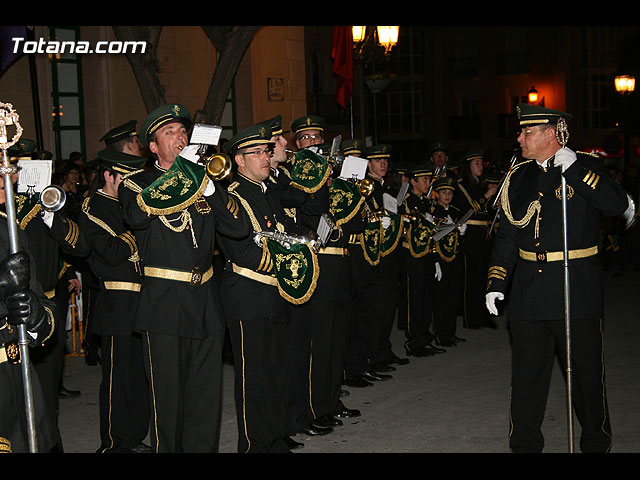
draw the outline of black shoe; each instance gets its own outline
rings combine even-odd
[[[355,409],[351,409],[344,407],[342,409],[338,411],[333,413],[333,415],[339,418],[348,418],[359,417],[361,414],[359,410]]]
[[[462,338],[459,337],[454,335],[453,340],[453,341],[457,343],[460,342],[466,342],[466,339]]]
[[[372,370],[369,370],[360,375],[366,380],[369,381],[382,381],[387,380],[393,378],[391,377],[393,376],[384,374],[378,373]]]
[[[61,399],[76,398],[80,396],[81,394],[82,393],[78,390],[68,390],[63,386],[59,388],[58,393],[58,398]]]
[[[142,442],[139,443],[139,444],[129,449],[131,453],[152,453],[152,448]]]
[[[394,371],[397,369],[396,368],[392,366],[385,363],[376,363],[372,365],[372,369],[377,372],[389,372]]]
[[[431,344],[429,344],[424,347],[429,351],[430,351],[435,354],[442,353],[446,353],[446,350],[441,348],[439,348]]]
[[[355,375],[345,380],[344,384],[347,386],[357,388],[362,388],[374,385],[365,379],[360,375]]]
[[[342,389],[341,389],[339,393],[339,396],[340,398],[345,397],[350,395],[350,392],[346,390]]]
[[[393,354],[391,358],[387,363],[391,365],[395,364],[396,365],[405,365],[411,362],[406,358],[401,358],[394,354]]]
[[[428,349],[424,347],[422,347],[412,350],[406,349],[406,351],[407,355],[411,356],[420,357],[424,357],[433,356],[435,352],[433,352]]]
[[[311,424],[314,426],[318,426],[327,428],[328,427],[330,428],[343,425],[342,421],[336,418],[329,414],[325,415],[325,416],[312,420]]]
[[[485,325],[487,328],[496,329],[498,328],[498,326],[497,322],[493,319],[492,318],[485,321]]]
[[[306,435],[312,436],[316,436],[325,435],[333,432],[333,428],[329,427],[316,426],[312,422],[310,424],[302,428],[299,433],[302,433]]]
[[[440,346],[453,347],[457,345],[457,344],[455,341],[451,340],[445,340],[443,341],[436,341],[436,344]]]
[[[295,441],[295,440],[288,436],[283,438],[284,442],[289,450],[292,450],[304,447],[304,443]]]

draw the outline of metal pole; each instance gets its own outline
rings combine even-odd
[[[566,357],[567,391],[567,397],[569,448],[569,453],[574,453],[573,415],[572,402],[572,379],[571,356],[571,337],[570,304],[569,273],[568,243],[567,214],[567,189],[566,180],[561,172],[562,188],[562,214],[563,226],[562,230],[563,240],[563,246],[564,288],[565,326],[566,336]],[[557,125],[556,136],[562,148],[564,148],[568,139],[568,131],[564,119],[561,118]]]
[[[0,141],[2,153],[2,161],[0,165],[0,172],[4,177],[5,198],[10,254],[16,253],[19,249],[18,232],[12,176],[18,169],[9,162],[6,150],[18,140],[22,130],[17,121],[19,117],[13,110],[11,104],[0,104],[2,108],[0,127]],[[25,324],[17,325],[18,331],[25,406],[27,421],[29,452],[34,453],[38,452],[33,394],[31,376],[31,365],[29,353],[29,341]],[[15,124],[18,131],[12,142],[7,142],[6,126],[10,124]],[[4,107],[9,107],[9,111],[4,110]]]

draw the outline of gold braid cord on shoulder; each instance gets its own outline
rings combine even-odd
[[[527,226],[534,214],[540,215],[541,205],[539,199],[537,199],[531,202],[528,207],[525,215],[521,220],[516,220],[513,216],[510,208],[509,195],[508,193],[509,189],[511,176],[519,167],[532,161],[531,159],[517,164],[506,176],[503,190],[501,196],[501,204],[505,215],[511,224],[519,228],[523,228]]]

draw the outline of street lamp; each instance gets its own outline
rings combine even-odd
[[[630,75],[619,75],[614,78],[616,91],[622,94],[630,93],[634,91],[635,87],[635,77]]]

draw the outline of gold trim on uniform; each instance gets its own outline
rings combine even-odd
[[[318,254],[328,254],[333,255],[348,256],[348,250],[347,248],[339,247],[323,247],[318,250]]]
[[[507,270],[503,267],[497,266],[493,266],[489,268],[488,273],[488,278],[494,278],[502,280],[505,280],[507,275]]]
[[[190,283],[194,285],[201,285],[207,282],[213,276],[213,267],[211,266],[206,272],[202,273],[198,272],[197,268],[190,272],[158,267],[144,266],[144,272],[145,276],[160,278]]]
[[[12,453],[11,445],[11,441],[3,437],[0,437],[0,453]]]
[[[73,220],[67,219],[69,227],[68,232],[64,240],[74,248],[78,240],[79,234],[79,230],[78,226]]]
[[[273,276],[261,274],[251,269],[239,266],[232,262],[232,271],[240,275],[262,283],[270,285],[277,286],[277,279]]]
[[[531,252],[519,249],[519,254],[522,259],[529,261],[540,261],[544,262],[555,261],[560,261],[564,260],[564,251],[546,252]],[[569,250],[568,254],[569,260],[574,259],[590,257],[598,254],[598,246],[594,246],[588,248],[572,250]]]
[[[492,223],[490,221],[486,220],[487,221],[479,220],[467,220],[466,224],[470,225],[479,226],[488,226]]]
[[[595,189],[595,188],[599,181],[600,177],[600,176],[592,171],[589,170],[583,179],[583,182],[593,189]]]
[[[104,285],[106,290],[122,290],[140,292],[141,288],[141,284],[132,282],[112,281],[104,281]]]

